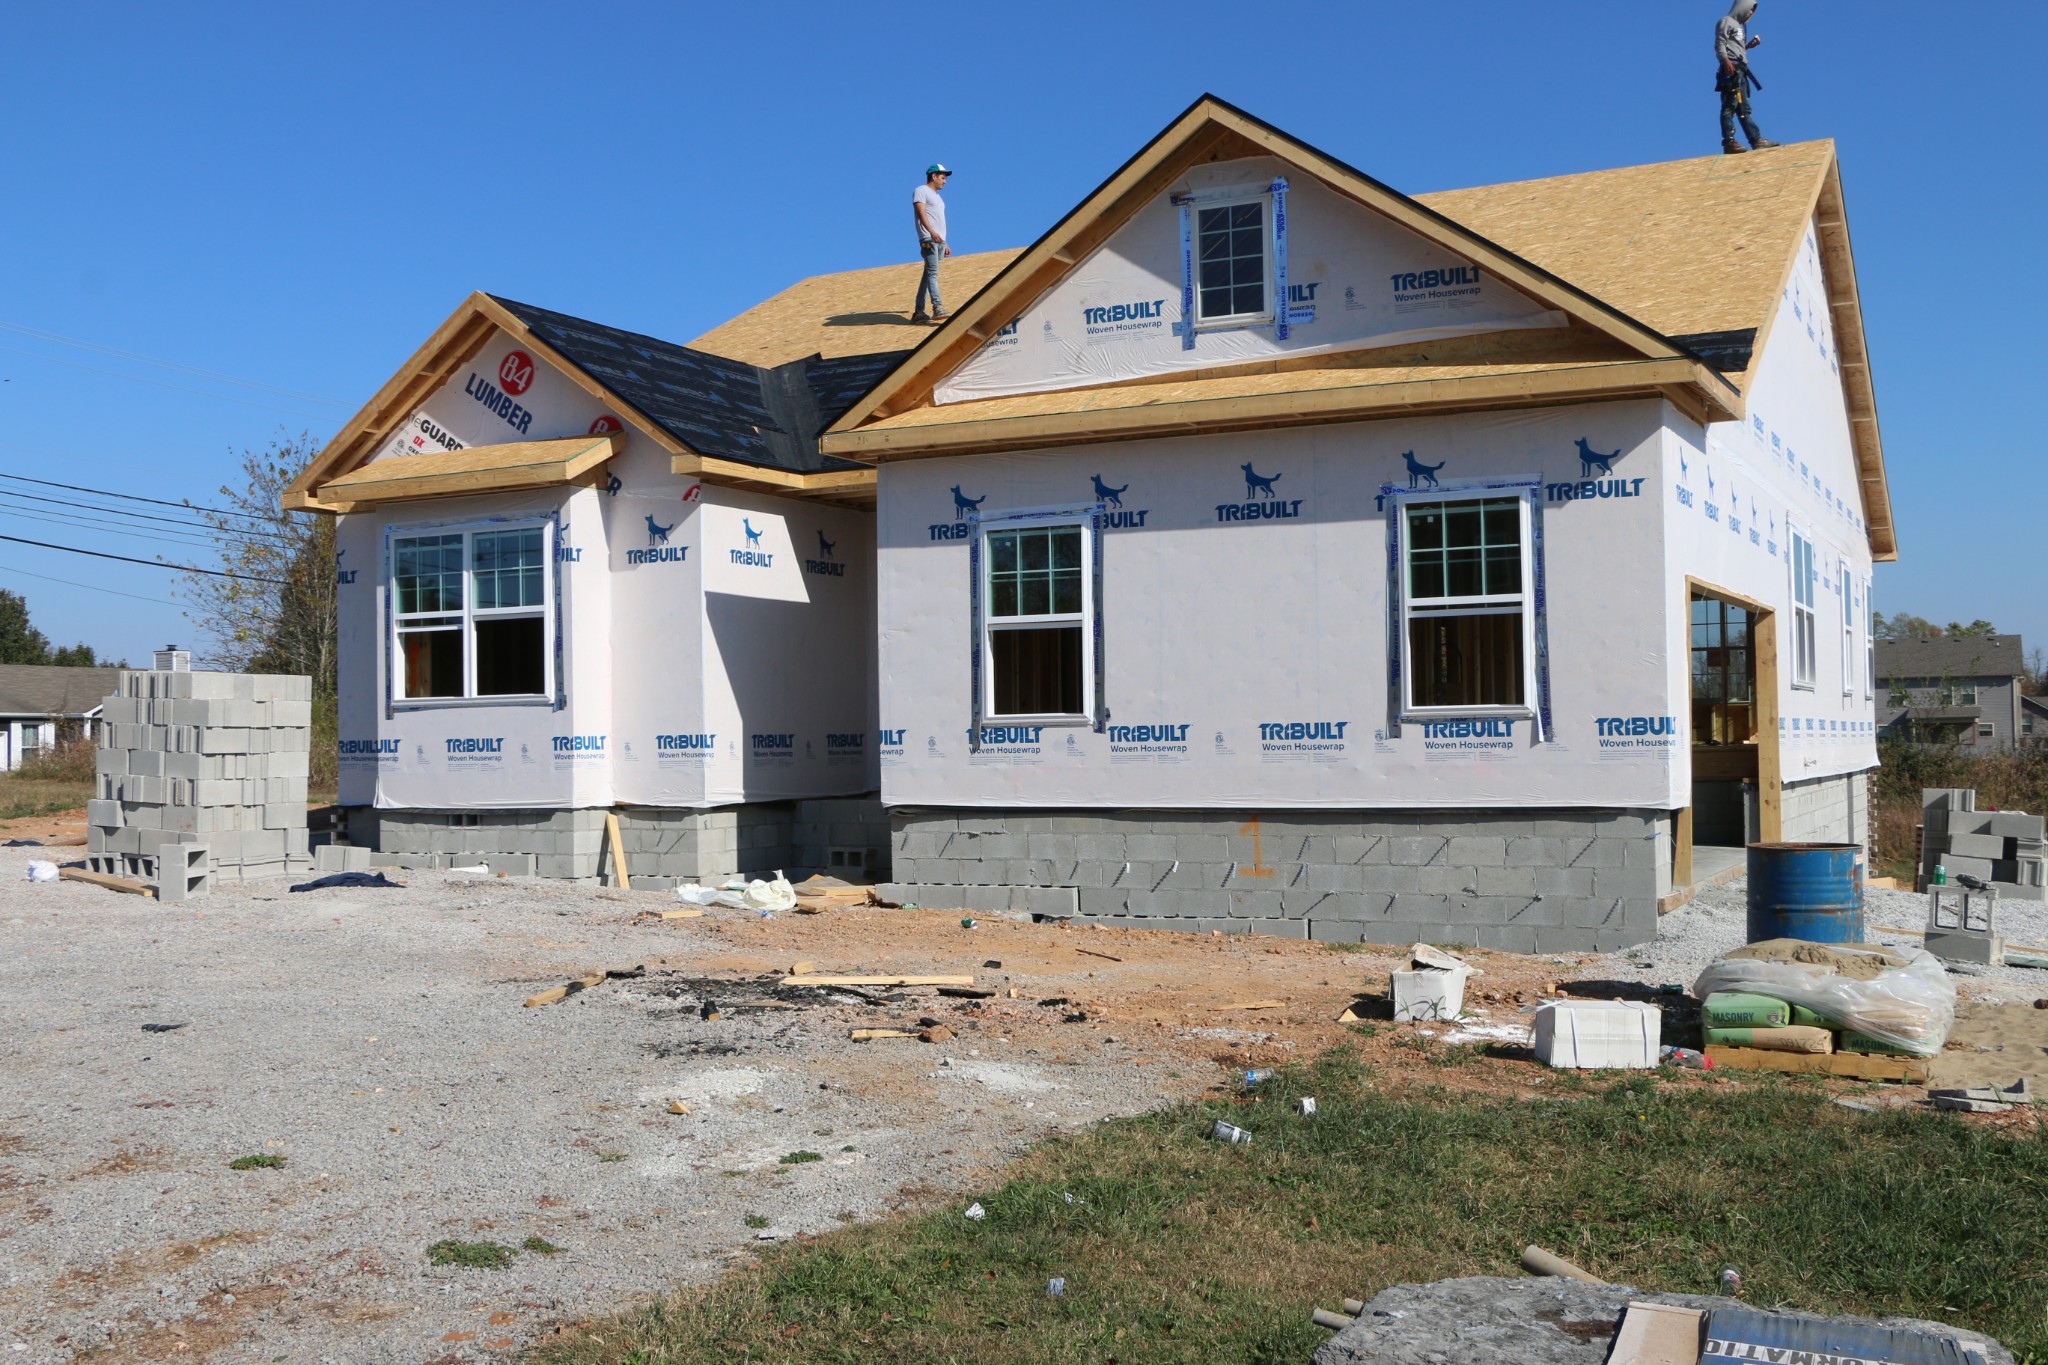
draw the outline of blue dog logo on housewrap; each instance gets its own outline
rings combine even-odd
[[[1109,485],[1099,473],[1091,476],[1095,499],[1103,505],[1102,526],[1107,530],[1140,528],[1144,526],[1150,509],[1125,510],[1122,495],[1131,488],[1130,482],[1120,486]]]
[[[658,523],[653,514],[649,513],[644,517],[650,545],[668,544],[670,533],[675,529],[675,522],[665,526]]]
[[[988,498],[986,494],[978,498],[968,498],[959,485],[952,485],[951,490],[954,507],[954,520],[950,523],[934,523],[929,528],[931,541],[961,540],[969,538],[972,528],[966,518],[975,513]]]
[[[805,558],[803,565],[805,574],[819,576],[844,577],[846,565],[836,560],[835,553],[837,542],[828,539],[822,529],[816,531],[819,548],[819,558]]]
[[[1280,472],[1270,476],[1262,476],[1256,473],[1253,465],[1247,461],[1242,467],[1246,485],[1246,499],[1249,501],[1261,496],[1268,498],[1276,497],[1275,482],[1283,476]]]
[[[1614,452],[1606,453],[1597,452],[1591,448],[1587,439],[1582,437],[1577,439],[1576,443],[1582,468],[1582,478],[1591,478],[1596,470],[1607,475],[1613,475],[1613,462],[1621,457],[1622,452],[1618,449]]]
[[[1408,476],[1408,487],[1412,489],[1419,488],[1424,480],[1429,488],[1441,487],[1435,473],[1443,468],[1448,461],[1441,461],[1434,465],[1423,464],[1417,458],[1413,450],[1405,452],[1402,457],[1406,465]]]
[[[747,548],[754,548],[760,546],[762,533],[751,527],[750,518],[743,517],[743,530]]]
[[[625,559],[630,567],[658,563],[679,563],[687,560],[688,546],[669,546],[669,537],[679,523],[664,525],[658,522],[653,514],[649,513],[644,517],[650,549],[627,550]]]
[[[1298,516],[1304,499],[1281,500],[1277,497],[1276,484],[1284,475],[1278,471],[1270,475],[1260,475],[1251,462],[1242,465],[1246,491],[1244,502],[1217,505],[1218,522],[1241,522],[1271,519],[1290,519]]]
[[[1122,504],[1120,495],[1129,489],[1129,484],[1118,487],[1107,486],[1099,473],[1092,476],[1094,492],[1097,499],[1103,502],[1106,507],[1122,508]]]
[[[345,569],[341,567],[343,557],[346,553],[345,549],[336,551],[336,585],[352,585],[356,580],[357,570]]]

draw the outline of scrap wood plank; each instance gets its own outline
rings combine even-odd
[[[1285,1008],[1288,1002],[1278,999],[1269,999],[1218,1006],[1216,1008],[1223,1011],[1260,1010],[1268,1009]]]
[[[1120,957],[1084,948],[1076,947],[1075,952],[1115,962],[1120,963],[1124,960]]]
[[[1931,1074],[1931,1059],[1905,1056],[1889,1056],[1851,1053],[1805,1054],[1711,1045],[1704,1050],[1716,1067],[1812,1074],[1825,1074],[1875,1081],[1896,1081],[1915,1084],[1925,1083]]]
[[[850,1031],[850,1039],[857,1041],[900,1038],[911,1039],[919,1037],[918,1032],[887,1028],[857,1028]]]
[[[606,837],[610,848],[613,868],[618,887],[631,890],[631,885],[619,823],[615,812],[607,811],[605,821]]]
[[[806,974],[786,976],[780,984],[787,986],[972,986],[975,978],[971,975],[909,976],[827,976]]]
[[[659,918],[663,920],[702,917],[705,912],[701,909],[679,909],[659,911]]]
[[[91,871],[87,869],[67,866],[60,869],[59,876],[61,880],[82,882],[118,892],[152,898],[156,896],[156,890],[145,882]]]
[[[523,1002],[526,1009],[555,1003],[600,983],[607,978],[604,972],[589,973],[564,985],[551,988],[531,996]]]

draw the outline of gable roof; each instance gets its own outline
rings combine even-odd
[[[1876,671],[1879,679],[2014,677],[2026,674],[2022,637],[2014,633],[1991,636],[1933,637],[1875,641]]]
[[[801,357],[767,368],[495,296],[475,292],[302,472],[284,497],[288,508],[334,511],[350,499],[342,489],[331,499],[321,491],[330,483],[363,467],[389,433],[502,330],[554,363],[569,379],[643,429],[690,472],[719,482],[764,483],[782,492],[820,491],[856,498],[873,473],[861,464],[822,454],[816,438],[826,425],[900,360],[903,353]]]
[[[689,342],[694,349],[770,367],[810,355],[834,357],[890,351],[905,356],[934,330],[929,324],[911,322],[908,314],[924,266],[915,262],[812,276],[798,282]],[[1010,249],[952,256],[943,264],[943,285],[948,296],[963,300],[976,293],[1021,253]]]
[[[49,718],[82,716],[100,707],[104,700],[118,691],[119,669],[66,667],[39,665],[0,665],[0,716]]]

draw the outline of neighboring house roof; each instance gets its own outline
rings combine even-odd
[[[2022,710],[2032,713],[2037,716],[2048,719],[2048,697],[2039,696],[2031,694],[2021,693],[2019,699]]]
[[[1935,679],[2011,678],[2025,673],[2023,644],[2020,635],[1937,637],[1875,641],[1876,671],[1880,680],[1919,678]]]
[[[38,665],[0,665],[0,716],[12,718],[81,717],[99,708],[105,699],[117,691],[120,669],[62,667]]]

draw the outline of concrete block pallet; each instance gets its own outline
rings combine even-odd
[[[179,882],[174,899],[204,892],[215,877],[242,879],[301,873],[312,868],[307,841],[307,781],[310,768],[311,680],[307,677],[135,669],[121,674],[119,691],[105,701],[93,800],[88,803],[88,864],[95,872]]]
[[[1923,819],[1920,889],[1935,884],[1935,867],[1945,868],[1950,884],[1965,874],[1990,884],[2006,899],[2048,900],[2048,818],[2019,812],[1979,812],[1974,789],[1922,789]]]

